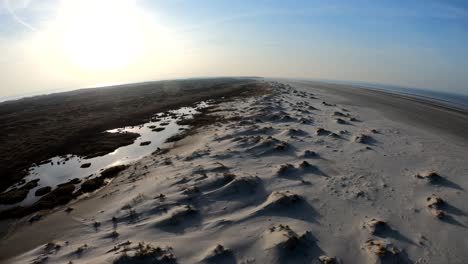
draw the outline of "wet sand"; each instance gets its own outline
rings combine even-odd
[[[315,89],[321,89],[343,97],[342,102],[350,105],[366,107],[378,110],[390,119],[404,122],[409,125],[420,126],[438,131],[445,137],[447,133],[467,141],[468,139],[468,111],[448,105],[418,98],[386,92],[355,87],[348,85],[329,84],[309,81],[284,81],[287,83],[295,84],[304,87],[312,87]]]

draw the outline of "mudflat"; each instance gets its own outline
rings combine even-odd
[[[86,89],[49,95],[39,96],[1,103],[0,108],[0,122],[2,126],[0,133],[0,192],[4,190],[13,184],[19,181],[27,174],[26,170],[34,163],[39,163],[47,160],[55,156],[70,154],[86,157],[100,156],[111,152],[119,147],[131,144],[139,135],[130,133],[105,133],[108,129],[141,124],[147,120],[155,113],[190,105],[200,101],[239,93],[252,80],[229,78],[218,79],[167,81],[128,85],[94,89]]]

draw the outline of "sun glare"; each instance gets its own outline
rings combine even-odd
[[[55,14],[51,19],[43,21],[24,43],[23,49],[25,55],[32,58],[41,76],[46,76],[58,82],[64,80],[73,80],[74,85],[87,86],[93,86],[100,83],[115,82],[135,82],[153,79],[168,77],[169,73],[179,71],[185,58],[184,47],[191,43],[187,40],[181,37],[164,22],[155,10],[149,11],[142,8],[138,1],[132,0],[61,0]]]
[[[78,1],[64,1],[60,10],[59,21],[63,31],[62,41],[65,54],[72,63],[79,67],[92,70],[121,68],[128,65],[137,59],[143,50],[144,36],[140,27],[138,13],[133,1],[83,0]]]

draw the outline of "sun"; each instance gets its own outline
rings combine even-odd
[[[119,0],[80,0],[78,1],[65,1],[61,4],[59,19],[62,30],[62,43],[65,55],[69,59],[71,63],[83,69],[96,70],[103,70],[121,68],[127,66],[136,60],[142,53],[144,42],[144,34],[142,34],[141,24],[135,7],[133,1]]]

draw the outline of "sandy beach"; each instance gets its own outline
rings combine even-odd
[[[220,101],[206,112],[200,124],[193,131],[123,169],[114,177],[107,179],[105,187],[81,195],[67,204],[14,220],[1,221],[0,263],[283,263],[465,263],[468,258],[468,193],[468,113],[433,103],[382,92],[308,81],[267,79],[257,81],[260,87],[267,87],[267,92]],[[214,95],[206,93],[186,102],[210,99]],[[147,107],[145,114],[157,109]],[[117,124],[109,122],[107,129]]]

